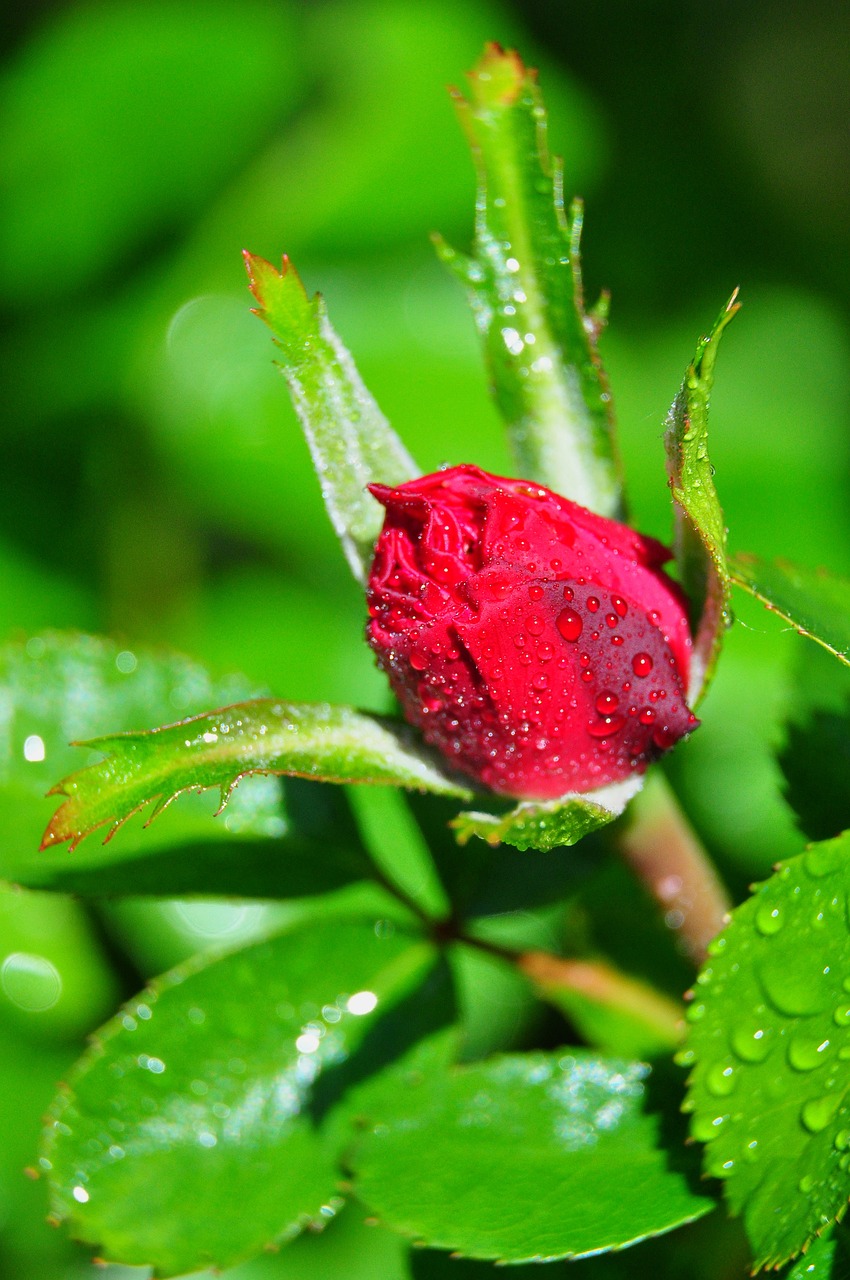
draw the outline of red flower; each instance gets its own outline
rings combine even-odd
[[[493,476],[465,464],[391,488],[376,484],[369,489],[387,510],[370,574],[368,639],[407,717],[454,765],[497,792],[521,798],[554,798],[570,792],[586,792],[638,772],[698,724],[685,702],[691,640],[683,594],[660,567],[671,555],[660,543],[529,482]]]

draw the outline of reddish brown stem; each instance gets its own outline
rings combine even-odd
[[[666,924],[677,932],[685,952],[699,965],[705,957],[708,944],[724,925],[731,905],[726,891],[706,851],[701,844],[663,775],[656,772],[632,804],[628,819],[619,835],[618,847],[622,855],[662,908]]]

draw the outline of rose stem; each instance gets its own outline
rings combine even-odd
[[[561,957],[543,950],[516,951],[473,935],[462,935],[459,940],[510,962],[533,983],[542,997],[559,989],[583,996],[595,1004],[617,1011],[626,1012],[645,1026],[655,1040],[673,1049],[680,1043],[684,1028],[683,1010],[682,1006],[647,983],[624,974],[605,962]]]
[[[603,962],[558,957],[546,952],[536,950],[523,953],[516,960],[517,968],[535,983],[543,993],[554,988],[568,989],[586,997],[594,1003],[627,1012],[672,1048],[680,1042],[684,1030],[683,1009],[675,1000],[659,992],[645,982],[621,973],[611,965]]]
[[[708,944],[726,923],[731,902],[710,858],[687,819],[666,779],[657,769],[633,802],[623,826],[614,838],[619,851],[662,908],[668,925],[677,931],[685,951],[697,965],[704,960]]]

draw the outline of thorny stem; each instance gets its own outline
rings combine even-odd
[[[685,951],[697,965],[704,960],[708,944],[726,923],[731,901],[709,857],[689,823],[664,776],[656,770],[633,802],[627,820],[616,838],[619,851],[662,908],[668,925],[677,932]]]

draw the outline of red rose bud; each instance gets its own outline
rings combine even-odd
[[[493,476],[465,464],[391,488],[375,483],[369,490],[387,508],[369,579],[368,639],[408,718],[451,763],[497,792],[516,797],[545,799],[594,789],[638,772],[698,724],[685,702],[691,645],[684,595],[660,567],[671,555],[660,543],[529,482]]]

